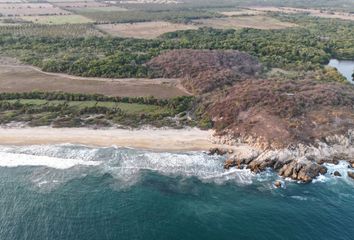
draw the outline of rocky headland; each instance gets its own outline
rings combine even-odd
[[[348,161],[348,176],[354,176],[351,169],[354,165],[354,87],[350,84],[328,79],[324,80],[311,78],[295,79],[282,79],[268,78],[262,74],[262,68],[259,62],[254,58],[245,53],[233,51],[175,50],[164,53],[152,60],[148,65],[162,76],[167,77],[178,77],[183,79],[182,84],[190,91],[196,94],[198,98],[194,114],[205,121],[209,120],[212,127],[216,132],[215,137],[215,142],[232,146],[236,146],[241,143],[246,143],[251,147],[240,150],[236,150],[232,153],[224,149],[212,149],[211,153],[228,155],[227,160],[224,165],[225,169],[234,168],[248,168],[255,172],[263,171],[268,168],[274,169],[280,176],[308,183],[318,176],[327,172],[326,163],[338,164],[340,160]]]

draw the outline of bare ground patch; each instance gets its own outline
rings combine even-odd
[[[295,8],[287,7],[249,7],[250,10],[266,12],[279,12],[291,14],[302,13],[306,13],[312,16],[327,18],[334,18],[346,20],[350,20],[354,21],[354,13],[342,12],[328,11],[324,10],[312,9]]]
[[[161,21],[155,21],[153,22],[148,22],[120,24],[104,24],[96,25],[99,29],[113,36],[126,37],[139,38],[152,39],[157,37],[163,34],[168,32],[172,32],[180,30],[197,29],[197,27],[192,25],[182,24],[178,24]]]
[[[201,26],[210,27],[221,29],[235,29],[244,28],[267,29],[281,29],[290,27],[294,27],[297,25],[287,22],[283,22],[271,17],[259,15],[254,16],[244,16],[230,17],[222,18],[206,19],[198,20],[194,21],[194,23]]]
[[[179,80],[175,79],[115,79],[93,78],[87,78],[72,76],[64,74],[50,73],[43,72],[31,66],[19,65],[18,62],[10,60],[9,61],[2,59],[0,62],[0,92],[30,92],[35,90],[42,91],[59,91],[75,93],[79,93],[102,94],[110,96],[126,96],[130,97],[139,96],[153,96],[157,98],[167,98],[185,95],[190,95],[179,86]]]
[[[58,7],[56,7],[48,3],[0,3],[0,13],[4,16],[31,16],[52,15],[67,15],[71,14],[71,13]]]
[[[104,7],[108,6],[107,4],[99,2],[91,1],[83,1],[85,2],[77,1],[73,1],[71,2],[56,2],[52,4],[54,5],[63,8],[78,8],[95,7]]]

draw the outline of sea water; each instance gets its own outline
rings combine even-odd
[[[211,156],[201,152],[175,153],[145,151],[115,147],[101,148],[65,144],[46,146],[0,146],[0,240],[18,240],[22,239],[39,240],[94,240],[147,239],[155,240],[190,239],[336,239],[354,239],[354,181],[346,177],[347,165],[344,161],[337,165],[327,165],[329,173],[318,178],[312,184],[301,184],[281,179],[283,187],[278,189],[273,186],[273,182],[280,178],[270,170],[257,175],[245,170],[223,170],[224,157]],[[343,177],[332,177],[331,173],[338,170]]]

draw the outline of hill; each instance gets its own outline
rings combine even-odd
[[[182,83],[186,89],[194,93],[199,94],[230,86],[234,83],[251,77],[253,78],[261,72],[261,66],[257,59],[246,53],[234,50],[220,51],[222,50],[196,50],[184,49],[182,50],[174,50],[165,52],[154,58],[147,63],[147,65],[158,77],[175,78],[183,78]]]

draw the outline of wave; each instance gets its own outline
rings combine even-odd
[[[140,178],[143,172],[150,171],[169,176],[195,177],[204,182],[211,182],[221,184],[231,181],[241,184],[251,184],[256,175],[245,169],[239,169],[223,170],[223,164],[226,158],[218,156],[210,156],[201,152],[176,153],[158,152],[152,152],[133,149],[113,147],[99,148],[93,148],[81,145],[65,144],[55,145],[13,146],[0,146],[0,167],[41,166],[45,166],[49,168],[64,170],[68,173],[68,169],[74,168],[76,166],[91,166],[103,174],[108,173],[115,178],[128,185],[135,184]],[[47,181],[41,178],[41,185],[54,181],[56,180]]]
[[[326,183],[339,181],[343,181],[348,183],[349,184],[353,184],[353,183],[352,179],[349,178],[347,174],[348,170],[348,163],[345,161],[341,161],[337,164],[335,164],[325,163],[324,166],[327,167],[327,172],[325,175],[321,175],[317,177],[317,178],[313,180],[313,183]],[[336,172],[336,171],[340,173],[341,176],[334,176],[334,172]]]
[[[62,182],[66,179],[70,179],[82,176],[88,172],[87,168],[93,169],[103,175],[107,173],[124,185],[129,186],[134,184],[139,181],[144,172],[155,172],[162,175],[169,176],[180,176],[186,178],[195,177],[204,182],[208,182],[218,184],[223,184],[227,182],[231,182],[244,185],[251,184],[255,182],[266,183],[269,189],[274,188],[271,183],[275,180],[281,180],[283,188],[287,188],[285,182],[293,182],[279,177],[270,169],[257,175],[246,169],[235,169],[223,170],[223,164],[226,158],[219,156],[210,156],[202,152],[174,153],[145,151],[128,148],[113,147],[97,148],[89,147],[81,145],[65,144],[57,145],[12,146],[0,146],[0,167],[42,166],[56,170],[66,170],[62,172],[49,171],[42,175],[37,170],[36,175],[41,175],[37,180],[34,176],[31,180],[40,186]],[[328,172],[326,175],[321,175],[313,181],[315,183],[341,179],[350,182],[347,178],[347,163],[343,161],[337,165],[327,164]],[[332,176],[335,171],[341,172],[342,177],[339,178]]]
[[[8,167],[31,166],[44,166],[57,169],[68,169],[78,165],[92,166],[96,166],[101,163],[97,161],[86,161],[79,159],[68,159],[60,158],[45,156],[38,156],[25,154],[13,153],[0,152],[0,167]]]

